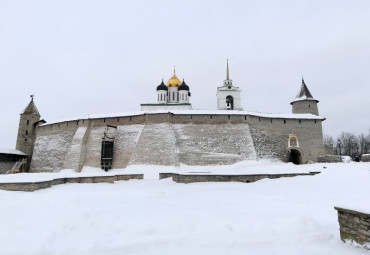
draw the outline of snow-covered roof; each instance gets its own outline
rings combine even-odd
[[[136,116],[147,114],[160,114],[171,113],[177,115],[247,115],[259,117],[269,118],[292,119],[301,119],[322,120],[326,119],[323,117],[310,114],[276,113],[266,113],[243,111],[219,110],[157,110],[155,111],[141,111],[120,113],[98,114],[91,114],[75,117],[52,121],[39,126],[43,126],[62,122],[92,119],[111,118],[123,117]]]
[[[293,103],[299,101],[307,100],[311,100],[319,102],[317,101],[319,100],[314,99],[312,95],[306,85],[303,78],[302,79],[302,83],[299,91],[294,101],[291,102]]]
[[[0,153],[3,154],[9,154],[22,155],[26,156],[26,154],[18,150],[11,149],[5,148],[0,148]]]

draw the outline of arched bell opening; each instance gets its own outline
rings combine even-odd
[[[298,165],[302,164],[302,154],[299,149],[295,149],[291,148],[293,149],[289,149],[289,155],[288,162],[292,162],[294,164]]]
[[[233,110],[234,108],[234,100],[232,96],[230,95],[229,94],[226,98],[226,102],[227,110]]]

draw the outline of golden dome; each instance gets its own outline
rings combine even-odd
[[[174,69],[174,73],[173,76],[169,79],[167,83],[167,87],[176,87],[180,85],[181,85],[181,82],[177,77]]]

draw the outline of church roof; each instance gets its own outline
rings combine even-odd
[[[27,106],[23,111],[21,114],[36,114],[40,116],[40,114],[35,104],[33,99],[33,95],[31,95],[31,100],[29,104]]]
[[[160,90],[164,90],[168,91],[168,88],[164,83],[162,78],[162,81],[160,85],[158,85],[156,90],[159,91]]]
[[[189,91],[189,86],[184,82],[184,78],[183,81],[181,85],[180,85],[178,89],[180,92],[180,90],[184,90]]]
[[[177,78],[175,71],[175,69],[173,75],[168,81],[167,84],[168,87],[179,87],[177,86],[181,85],[181,81]]]

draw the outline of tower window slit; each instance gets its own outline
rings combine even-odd
[[[28,130],[26,130],[25,135],[28,135]]]
[[[119,122],[119,117],[117,117],[117,122]]]
[[[299,124],[301,124],[301,120],[299,120]]]
[[[230,119],[230,115],[228,115],[228,119]]]
[[[271,123],[273,122],[272,118],[271,121],[270,119]]]
[[[29,120],[27,120],[27,125],[29,125]]]
[[[245,116],[245,120],[247,120],[247,116]]]
[[[286,120],[284,120],[284,124],[286,124]]]

